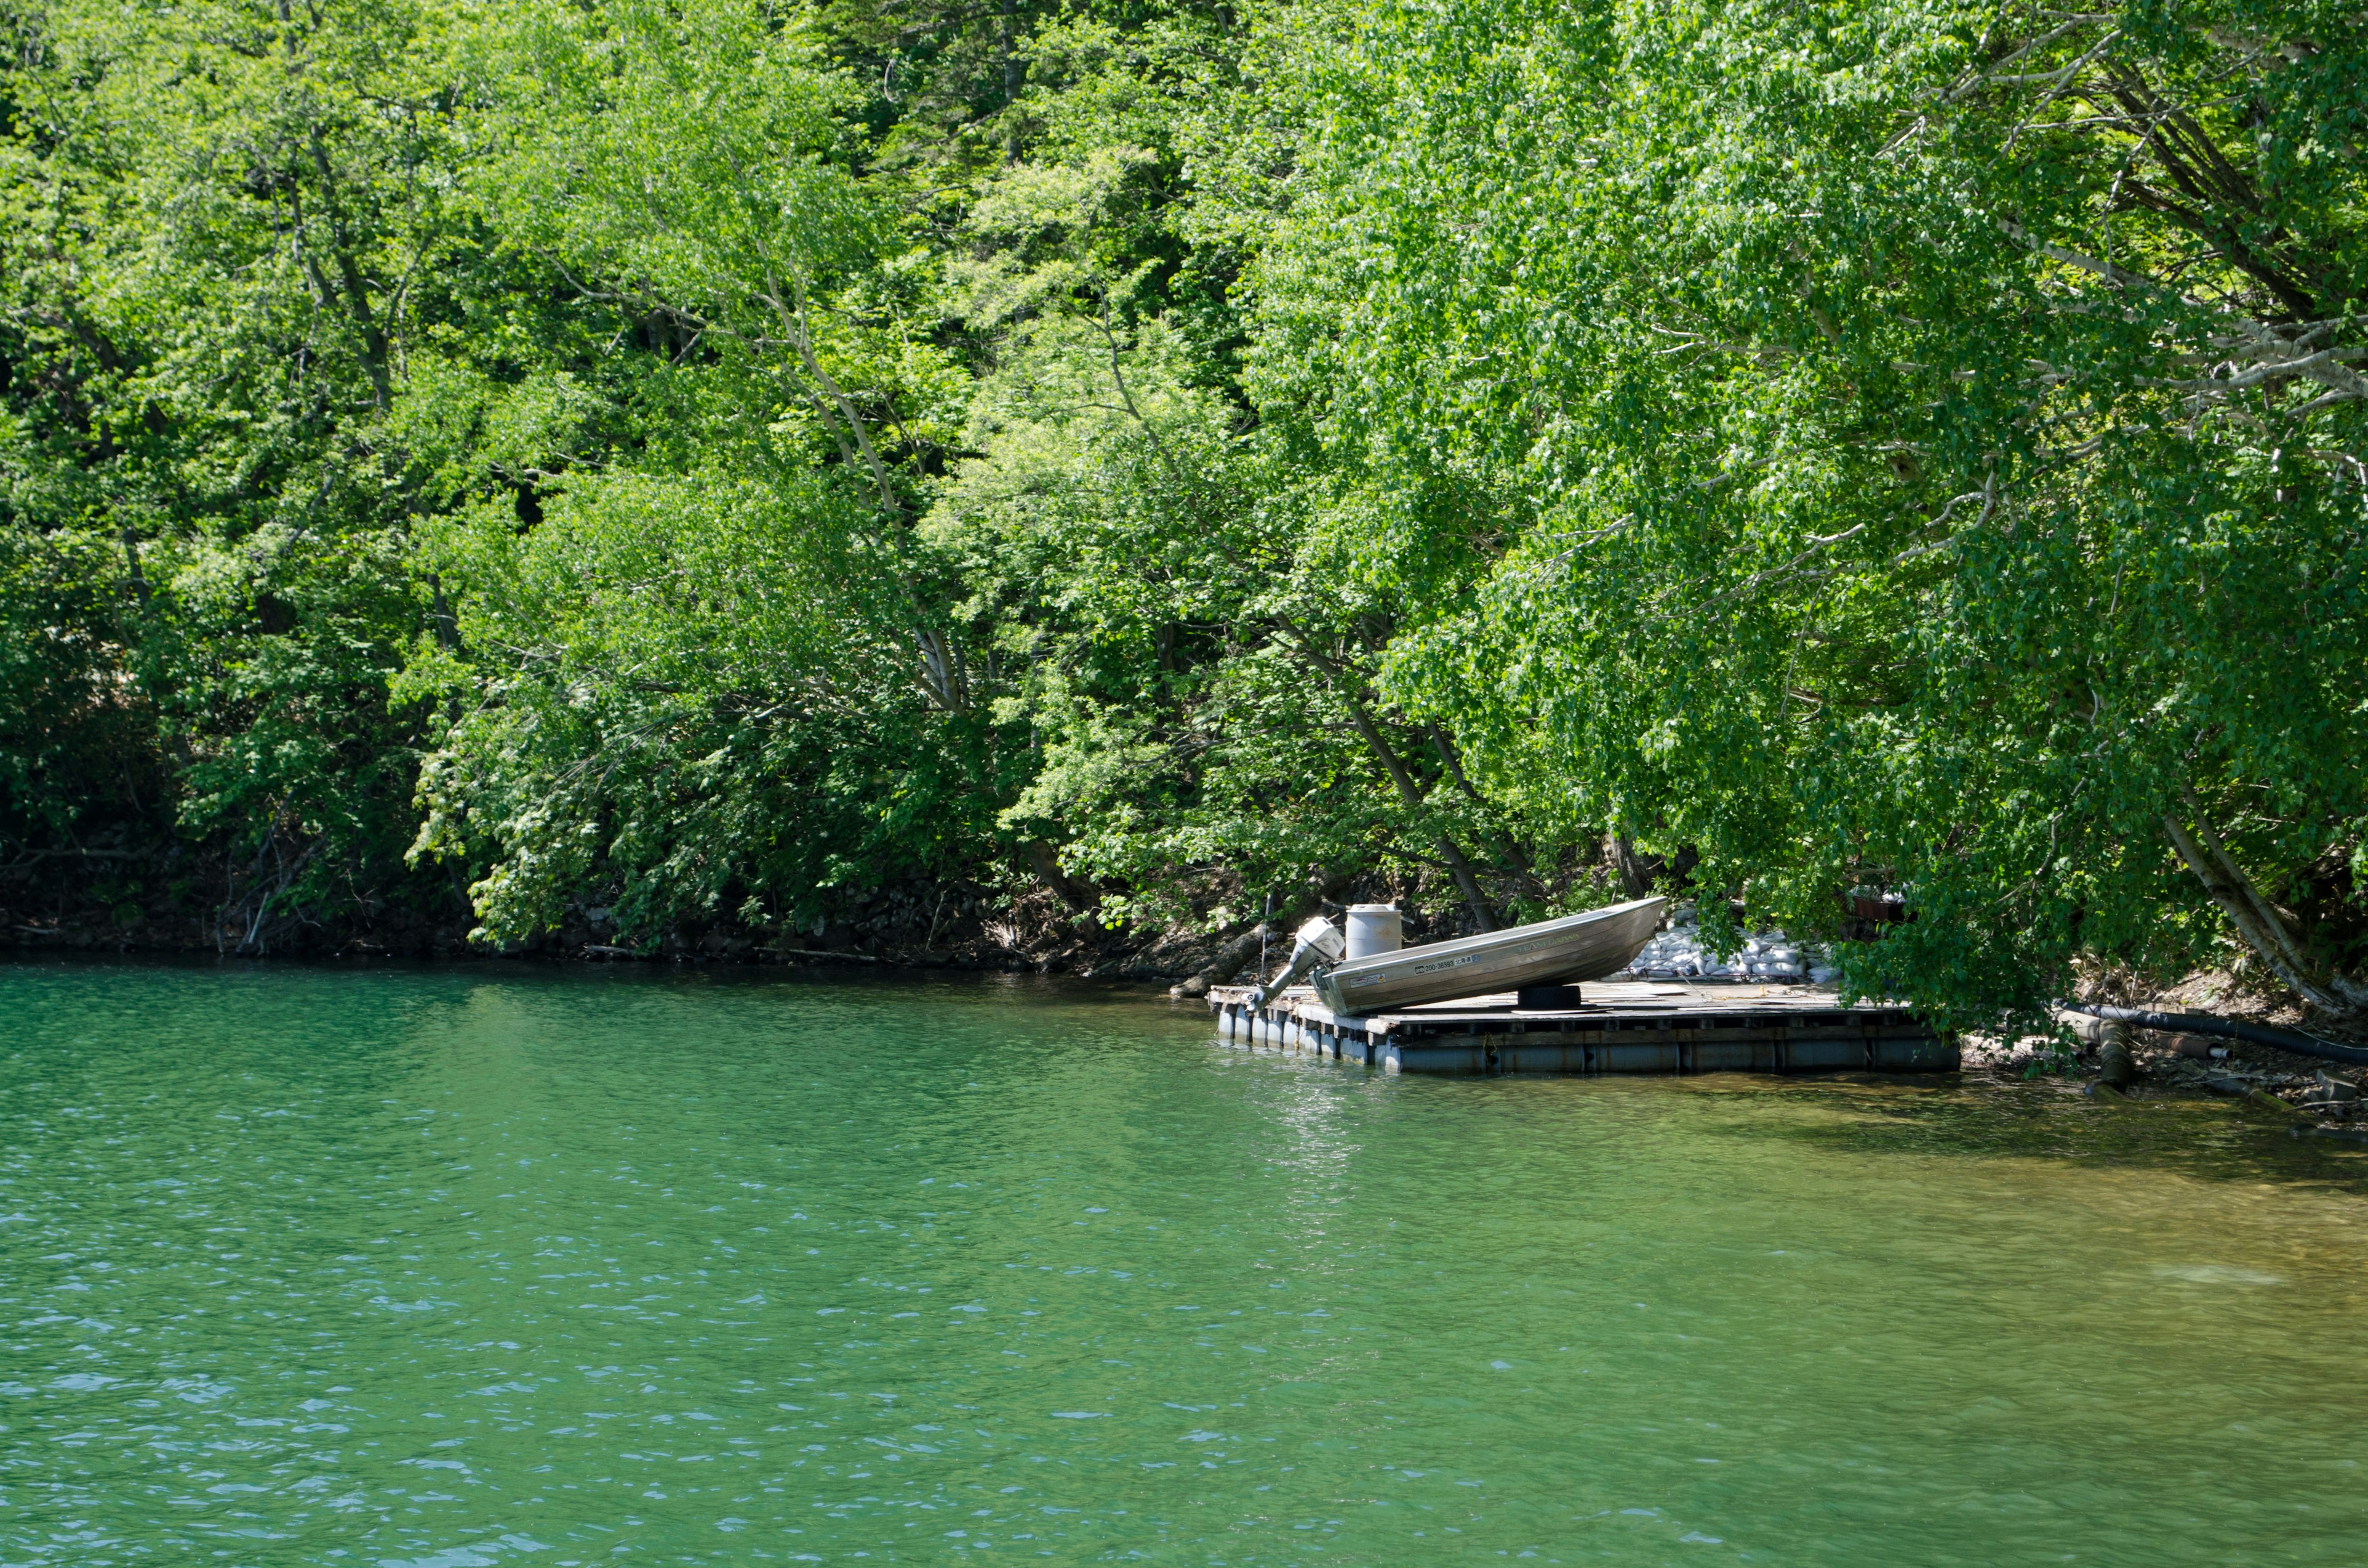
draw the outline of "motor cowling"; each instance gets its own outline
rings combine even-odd
[[[1254,1008],[1263,1006],[1269,998],[1280,994],[1320,965],[1338,962],[1346,950],[1346,942],[1340,932],[1326,919],[1318,915],[1304,922],[1294,934],[1294,945],[1289,964],[1273,981],[1261,983],[1252,990],[1247,1003]]]

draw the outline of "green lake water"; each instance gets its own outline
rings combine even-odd
[[[0,1564],[513,1565],[1005,1561],[1247,1565],[1540,1562],[1654,1564],[2358,1563],[2368,1560],[2367,1176],[2358,1154],[2293,1142],[2224,1105],[2101,1108],[2068,1096],[1934,1082],[1421,1080],[1218,1046],[1201,1012],[1132,994],[997,981],[862,983],[484,968],[367,971],[19,965],[0,983]]]

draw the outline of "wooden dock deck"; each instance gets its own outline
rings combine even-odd
[[[1681,1074],[1742,1071],[1775,1074],[1846,1072],[1912,1074],[1951,1072],[1959,1068],[1958,1046],[1906,1006],[1873,1004],[1843,1006],[1832,993],[1805,985],[1702,982],[1600,982],[1582,986],[1580,1006],[1524,1011],[1511,994],[1434,1004],[1364,1017],[1335,1016],[1305,988],[1295,988],[1254,1012],[1247,1006],[1249,987],[1216,986],[1207,995],[1222,1037],[1238,1044],[1293,1051],[1388,1071],[1447,1074]]]

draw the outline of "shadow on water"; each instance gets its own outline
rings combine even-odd
[[[1720,1130],[1727,1136],[1807,1144],[1863,1156],[1887,1153],[1947,1158],[2037,1160],[2085,1167],[2156,1168],[2194,1179],[2305,1186],[2368,1195],[2368,1146],[2291,1136],[2288,1119],[2250,1104],[2183,1097],[2147,1097],[2104,1103],[2051,1082],[2002,1083],[1953,1075],[1932,1080],[1721,1078],[1696,1080],[1697,1092],[1718,1098],[1734,1113]],[[1771,1116],[1751,1113],[1777,1105],[1826,1114]]]

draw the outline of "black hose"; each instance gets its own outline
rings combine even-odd
[[[2357,1065],[2368,1065],[2368,1049],[2345,1045],[2294,1031],[2203,1015],[2173,1014],[2105,1006],[2066,1005],[2063,1009],[2148,1028],[2233,1039],[2273,1047],[2304,1056]]]

